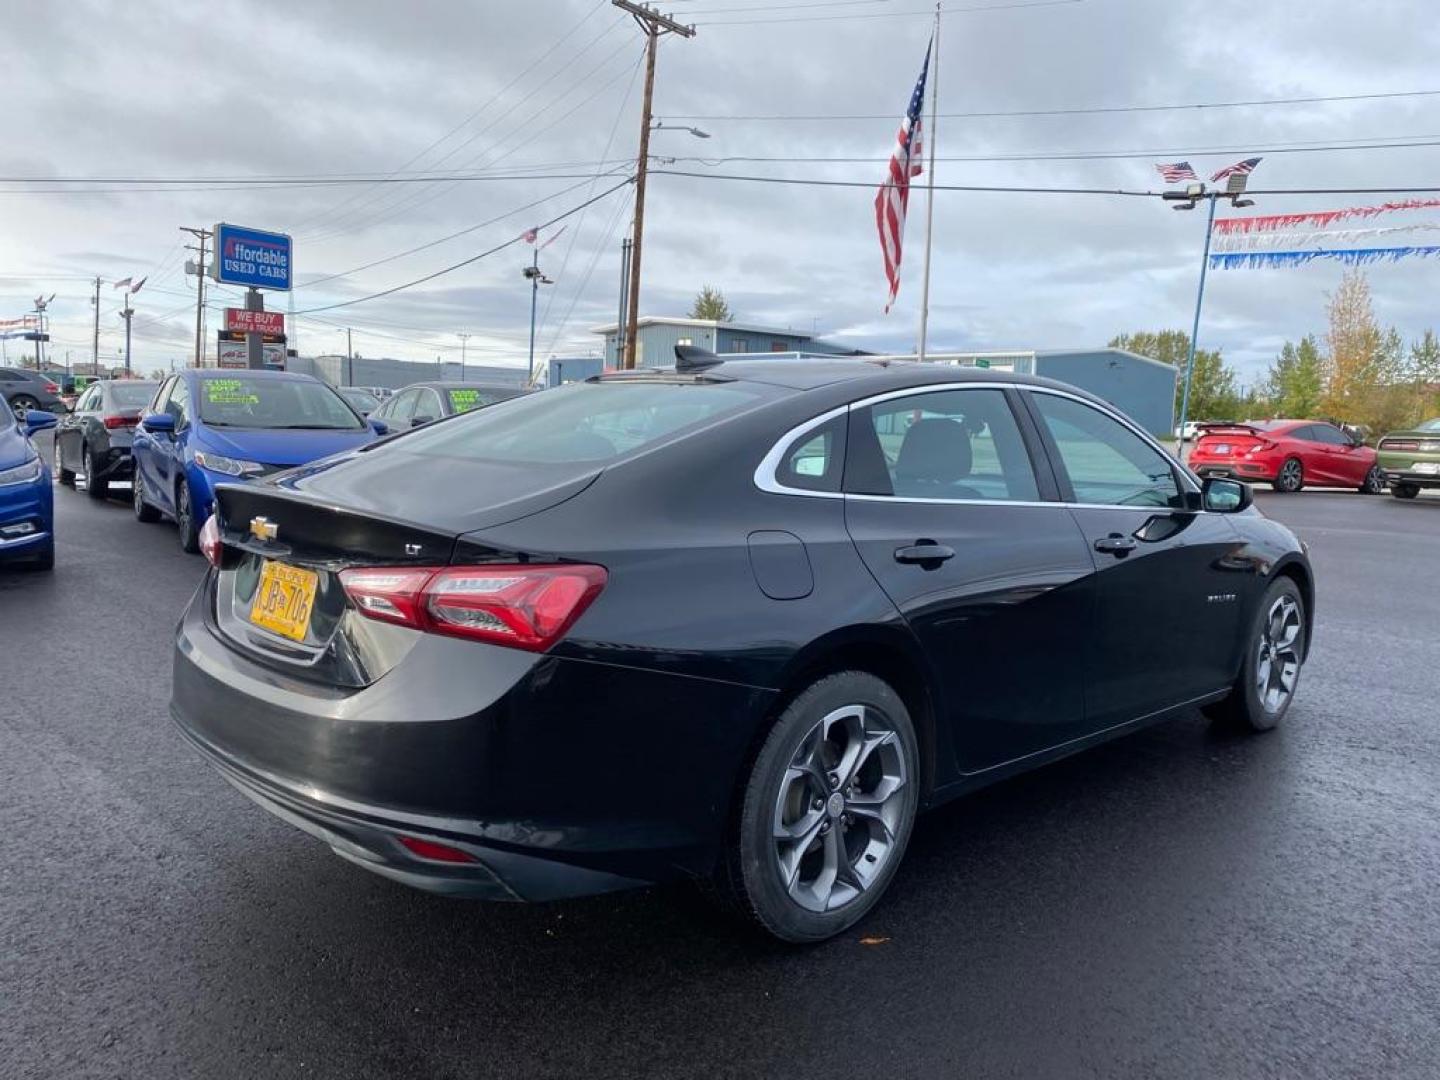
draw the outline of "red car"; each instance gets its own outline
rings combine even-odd
[[[1220,476],[1251,482],[1270,482],[1277,492],[1297,492],[1305,486],[1350,488],[1371,494],[1384,492],[1385,480],[1374,449],[1356,441],[1338,427],[1323,421],[1281,419],[1255,422],[1200,425],[1201,433],[1187,461],[1199,476]]]

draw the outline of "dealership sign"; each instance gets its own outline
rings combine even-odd
[[[285,334],[284,314],[280,312],[252,311],[243,309],[227,308],[225,312],[225,329],[230,332],[243,333],[253,332],[270,335],[281,335]]]
[[[222,283],[266,289],[287,290],[291,289],[292,239],[287,235],[220,223],[215,226],[214,235],[216,254],[212,264],[212,277]]]

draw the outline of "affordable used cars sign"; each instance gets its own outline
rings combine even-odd
[[[213,264],[212,276],[221,283],[277,290],[289,290],[291,286],[292,243],[291,236],[221,223],[216,225],[214,233],[216,255]]]

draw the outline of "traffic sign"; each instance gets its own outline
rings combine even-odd
[[[292,239],[287,235],[220,223],[214,227],[216,254],[211,266],[212,277],[218,282],[258,288],[288,291],[291,287]]]
[[[254,311],[243,309],[225,308],[225,327],[227,331],[240,333],[255,332],[270,335],[281,335],[285,334],[284,316],[283,312]]]

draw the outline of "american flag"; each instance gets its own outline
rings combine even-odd
[[[1263,158],[1255,157],[1240,161],[1217,171],[1211,178],[1212,182],[1221,180],[1233,175],[1247,175],[1251,173]]]
[[[1176,183],[1187,180],[1198,180],[1199,178],[1188,161],[1172,163],[1158,163],[1154,166],[1166,183]]]
[[[889,163],[887,180],[880,186],[875,199],[876,220],[889,290],[885,310],[889,311],[898,293],[903,239],[911,178],[922,173],[922,115],[929,62],[933,45],[932,41],[897,135],[897,144]]]

